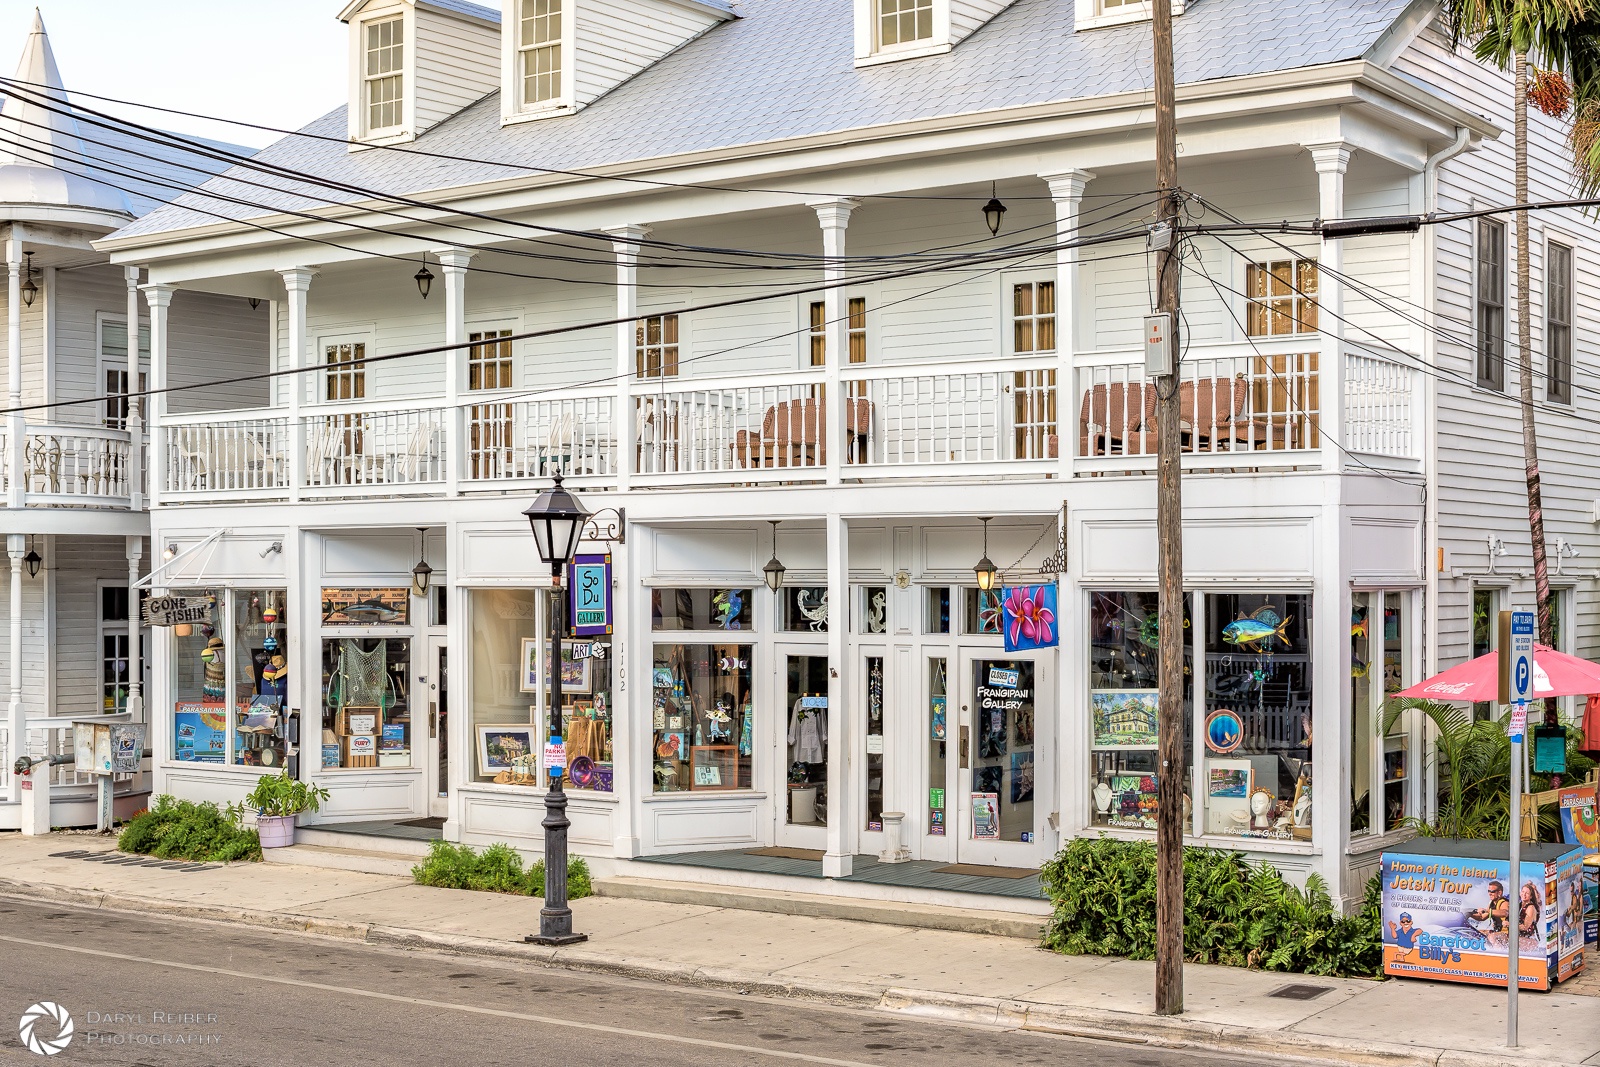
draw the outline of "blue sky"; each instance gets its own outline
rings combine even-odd
[[[7,77],[14,71],[36,6],[41,12],[67,89],[287,128],[298,127],[342,104],[346,85],[347,28],[337,20],[341,0],[0,0],[0,69]],[[272,134],[141,111],[119,113],[169,129],[260,147],[277,138]]]

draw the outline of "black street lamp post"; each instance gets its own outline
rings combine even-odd
[[[562,486],[562,477],[557,474],[552,488],[541,494],[523,514],[528,518],[541,559],[550,565],[553,583],[551,654],[549,658],[551,704],[549,737],[552,745],[564,745],[561,682],[562,640],[565,630],[562,574],[575,555],[584,524],[591,514]],[[587,940],[587,935],[572,932],[572,915],[567,896],[568,844],[569,819],[566,814],[567,802],[563,787],[565,765],[547,767],[549,780],[544,821],[545,884],[539,934],[526,935],[525,942],[547,945],[567,945]]]

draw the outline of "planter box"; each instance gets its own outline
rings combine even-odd
[[[296,816],[273,816],[257,815],[257,828],[262,848],[288,847],[294,844]]]

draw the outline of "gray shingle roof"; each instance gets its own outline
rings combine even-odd
[[[740,19],[720,24],[574,115],[501,127],[498,97],[493,93],[421,136],[415,148],[556,169],[584,169],[664,156],[1004,108],[1088,98],[1150,88],[1151,40],[1147,22],[1074,33],[1074,0],[1017,0],[948,54],[856,69],[854,62],[851,0],[743,0]],[[1409,0],[1192,0],[1174,30],[1177,79],[1182,84],[1312,66],[1360,57],[1406,8]],[[495,165],[435,159],[384,150],[349,153],[344,144],[290,136],[259,153],[260,160],[382,191],[408,194],[521,176],[527,172]],[[189,203],[241,218],[264,213],[184,196],[122,229],[117,238],[212,224],[215,218],[186,209]],[[342,139],[347,128],[343,107],[307,126],[305,131]],[[274,195],[275,206],[305,209],[342,194],[323,192],[310,199]],[[209,186],[258,201],[272,194],[234,184],[224,175]]]

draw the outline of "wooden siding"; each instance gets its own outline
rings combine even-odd
[[[1436,351],[1440,544],[1447,550],[1447,569],[1470,576],[1441,576],[1437,632],[1442,666],[1469,656],[1473,583],[1509,585],[1509,601],[1532,604],[1531,566],[1519,419],[1514,269],[1508,269],[1505,395],[1475,388],[1473,227],[1469,222],[1436,226],[1431,231],[1437,254],[1437,279],[1433,310],[1441,329],[1458,340],[1439,340]],[[1585,554],[1566,569],[1593,572],[1598,547],[1589,511],[1600,490],[1593,457],[1600,453],[1600,426],[1594,415],[1600,382],[1596,354],[1600,349],[1600,228],[1576,210],[1542,211],[1531,216],[1532,336],[1545,522],[1553,572],[1556,537],[1565,537]],[[1452,53],[1447,39],[1431,28],[1394,63],[1397,72],[1429,85],[1509,131],[1502,138],[1445,164],[1440,176],[1438,209],[1446,212],[1513,202],[1512,88],[1509,76]],[[1545,235],[1562,235],[1574,245],[1573,409],[1543,403],[1543,247]],[[1570,167],[1562,123],[1530,110],[1530,197],[1535,200],[1567,198]],[[1585,579],[1574,586],[1575,652],[1588,657],[1600,653],[1600,599]],[[1508,553],[1497,561],[1498,578],[1471,577],[1488,571],[1487,535],[1502,537]],[[1508,217],[1508,258],[1515,253],[1515,222]]]
[[[263,372],[268,369],[269,305],[252,310],[244,298],[183,290],[174,296],[169,313],[168,384],[174,387]],[[173,413],[264,406],[270,393],[265,380],[222,386],[205,387],[168,394],[168,410]],[[146,308],[143,321],[149,322]]]
[[[498,29],[430,7],[414,7],[414,41],[407,42],[410,79],[408,90],[414,92],[416,136],[500,87],[501,40]]]
[[[102,710],[100,649],[98,639],[101,608],[99,582],[127,585],[127,565],[125,544],[122,538],[56,537],[54,542],[55,566],[55,627],[54,640],[55,714],[99,714]],[[148,561],[148,545],[143,563]]]
[[[958,44],[965,38],[1011,4],[1014,0],[949,0],[951,44]]]
[[[576,106],[584,106],[720,22],[712,15],[656,0],[587,0],[577,6],[575,32],[576,65],[574,70]]]

